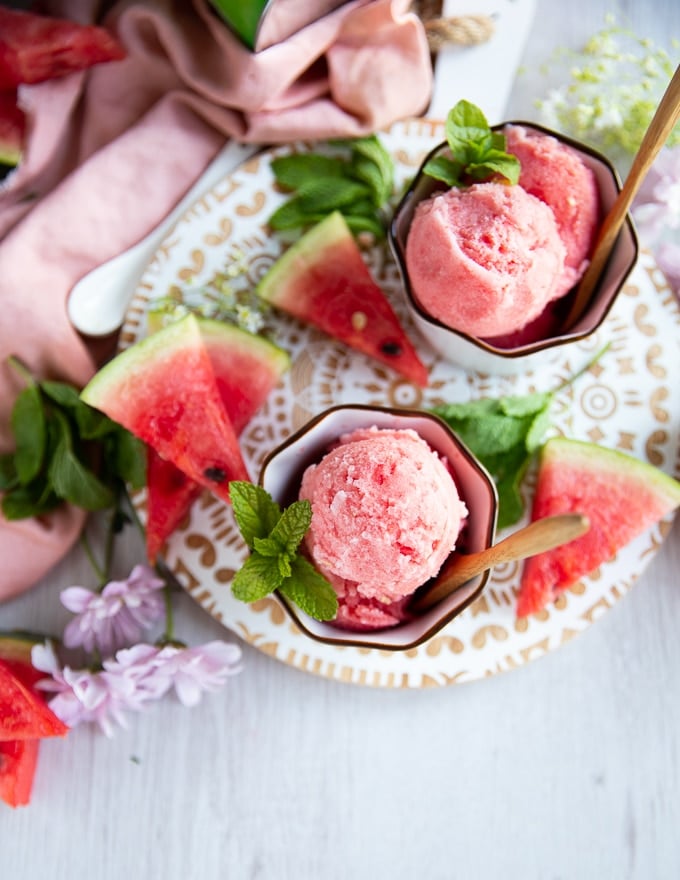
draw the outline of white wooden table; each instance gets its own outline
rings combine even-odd
[[[633,591],[584,634],[552,654],[521,669],[473,684],[422,690],[380,690],[343,685],[290,668],[246,646],[244,671],[193,711],[169,699],[136,718],[111,741],[87,728],[76,728],[65,742],[44,742],[31,806],[21,810],[0,809],[0,876],[22,880],[118,880],[122,878],[300,880],[498,878],[506,880],[571,880],[575,878],[665,880],[680,877],[680,520]],[[555,45],[577,45],[601,27],[605,10],[625,10],[634,29],[667,44],[670,33],[680,38],[680,6],[676,0],[616,3],[603,0],[540,1],[523,59],[528,72],[520,76],[509,93],[508,118],[532,115],[532,98],[543,93],[538,69]],[[76,551],[30,594],[0,607],[0,629],[15,626],[56,631],[61,621],[57,592],[66,585],[88,581],[89,569]],[[177,627],[189,642],[225,637],[225,630],[182,596]],[[120,565],[139,558],[141,548],[132,537]]]

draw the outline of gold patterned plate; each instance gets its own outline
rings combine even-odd
[[[273,597],[248,606],[231,597],[230,580],[247,555],[229,507],[207,493],[195,503],[190,517],[169,542],[165,559],[189,594],[211,615],[252,646],[291,666],[328,678],[377,687],[419,688],[471,681],[521,666],[559,647],[584,630],[631,588],[661,545],[670,528],[670,516],[627,546],[614,558],[565,593],[549,608],[527,619],[516,620],[514,612],[520,565],[499,566],[493,573],[483,596],[428,643],[403,653],[321,645],[299,633]],[[595,354],[607,340],[612,344],[602,359],[554,400],[553,421],[555,431],[625,451],[678,477],[680,425],[680,384],[677,379],[680,320],[679,306],[649,254],[644,254],[601,331],[583,346]],[[417,334],[406,318],[397,268],[385,244],[364,253],[375,277],[392,301],[430,371],[431,381],[427,390],[418,389],[383,366],[284,316],[275,317],[276,341],[291,353],[293,366],[242,435],[242,452],[255,478],[265,455],[308,419],[333,404],[353,402],[406,407],[426,407],[445,402],[553,389],[574,373],[567,355],[536,375],[497,377],[468,373],[440,359]],[[282,251],[281,238],[267,234],[266,220],[285,197],[275,189],[270,158],[310,146],[298,143],[263,151],[223,179],[190,208],[165,239],[143,275],[129,307],[121,338],[124,347],[146,334],[145,314],[151,300],[166,295],[171,285],[206,281],[239,253],[245,256],[248,281],[254,285]],[[379,135],[395,159],[398,185],[410,178],[432,146],[445,138],[442,123],[410,119]],[[529,473],[523,491],[530,504],[533,480]],[[135,500],[144,518],[144,493]]]

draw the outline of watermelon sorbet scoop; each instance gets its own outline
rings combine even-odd
[[[373,427],[348,433],[316,464],[310,465],[303,474],[299,497],[310,502],[312,510],[311,526],[305,537],[305,550],[318,570],[328,579],[338,594],[339,608],[334,624],[347,629],[359,630],[376,629],[398,624],[407,618],[406,602],[416,589],[436,574],[453,549],[468,512],[458,493],[453,476],[444,460],[412,429],[380,429]]]
[[[416,207],[406,244],[406,265],[413,293],[423,309],[446,326],[472,336],[492,339],[521,331],[574,286],[585,271],[599,222],[599,196],[594,174],[572,148],[553,137],[515,125],[505,127],[506,149],[519,157],[521,169],[518,185],[490,181],[436,192]]]

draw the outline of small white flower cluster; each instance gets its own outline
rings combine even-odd
[[[666,49],[654,45],[651,41],[617,25],[613,16],[608,16],[603,29],[592,36],[580,52],[564,49],[557,49],[543,71],[548,80],[554,79],[559,84],[536,102],[542,121],[549,127],[567,134],[600,150],[615,164],[622,174],[626,173],[662,96],[674,73],[676,64]],[[668,145],[680,144],[680,126],[675,128]]]
[[[605,28],[591,38],[580,53],[561,49],[553,55],[553,62],[560,69],[557,75],[564,84],[549,91],[546,98],[536,101],[544,125],[590,145],[606,155],[622,175],[626,174],[675,69],[676,64],[665,49],[653,46],[652,42],[616,25],[612,16],[608,16]],[[671,134],[665,147],[658,156],[634,202],[632,212],[642,246],[652,251],[659,267],[676,293],[680,297],[680,123]]]
[[[61,595],[62,603],[76,615],[65,628],[64,643],[67,647],[82,647],[90,653],[96,652],[104,657],[99,669],[74,669],[67,665],[62,666],[52,643],[38,644],[32,650],[32,664],[49,676],[37,685],[49,695],[49,707],[69,728],[85,722],[96,722],[107,736],[112,736],[116,724],[126,726],[126,712],[139,710],[173,690],[180,701],[187,706],[197,705],[203,692],[216,690],[223,685],[228,677],[240,671],[241,651],[237,645],[216,641],[192,648],[171,643],[156,645],[137,641],[143,633],[164,615],[164,602],[160,591],[166,586],[148,566],[137,565],[126,581],[111,581],[99,593],[77,586],[65,589]]]

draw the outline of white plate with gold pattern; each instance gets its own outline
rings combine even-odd
[[[323,645],[304,636],[294,627],[274,597],[248,606],[231,596],[230,580],[247,555],[228,506],[206,492],[194,505],[190,517],[168,542],[166,561],[186,590],[210,614],[247,643],[289,665],[328,678],[377,687],[425,687],[472,681],[520,666],[554,650],[588,627],[632,587],[661,545],[670,528],[670,517],[646,532],[541,613],[516,621],[514,610],[521,564],[500,565],[492,574],[484,595],[426,644],[406,652],[389,652]],[[595,354],[608,341],[611,348],[590,370],[557,396],[552,409],[554,431],[627,452],[677,477],[680,469],[680,383],[676,380],[680,349],[680,307],[650,255],[645,252],[598,336],[583,344]],[[406,319],[398,271],[386,244],[365,251],[366,261],[403,321],[431,374],[429,388],[420,390],[376,362],[283,315],[274,318],[275,341],[291,353],[292,367],[241,436],[243,455],[255,479],[266,454],[305,421],[331,405],[350,402],[405,407],[428,407],[440,403],[555,389],[574,372],[566,356],[535,375],[492,377],[466,372],[440,359]],[[145,271],[130,304],[120,340],[127,347],[146,333],[145,315],[150,301],[166,295],[170,286],[207,281],[238,254],[246,261],[247,278],[254,285],[283,249],[282,239],[268,232],[267,219],[285,197],[276,188],[269,164],[272,157],[310,146],[299,144],[268,149],[247,161],[198,200],[173,227]],[[378,135],[395,159],[398,187],[412,176],[427,152],[445,137],[442,123],[409,119]],[[533,478],[529,473],[523,491],[530,504]],[[143,519],[144,493],[135,498]]]

